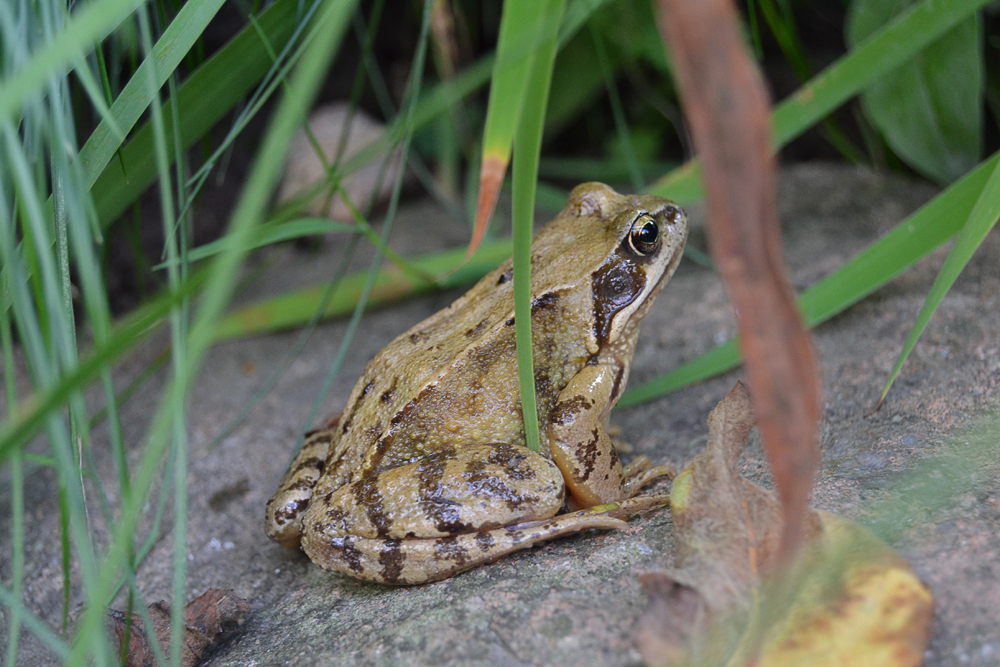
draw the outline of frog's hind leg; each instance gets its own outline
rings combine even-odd
[[[306,547],[311,556],[325,568],[364,580],[400,585],[426,583],[440,580],[476,566],[494,561],[508,554],[531,547],[551,539],[591,529],[620,529],[628,526],[625,520],[631,513],[667,504],[669,496],[646,496],[572,513],[506,527],[438,538],[412,539],[386,539],[349,536],[334,539],[319,545]],[[317,558],[317,552],[322,552],[322,558]]]
[[[269,538],[287,547],[295,548],[300,545],[301,519],[309,504],[315,485],[323,473],[331,444],[334,438],[337,420],[328,420],[321,429],[309,432],[302,447],[290,465],[281,481],[278,491],[271,497],[266,506],[265,531]]]
[[[556,517],[562,505],[566,486],[555,462],[519,445],[495,443],[444,452],[360,479],[323,496],[315,496],[302,522],[302,547],[314,562],[325,568],[365,580],[391,584],[411,584],[437,580],[551,538],[593,528],[624,528],[623,514],[666,503],[666,497],[641,498]]]

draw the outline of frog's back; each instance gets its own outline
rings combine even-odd
[[[352,392],[338,426],[337,446],[331,450],[324,487],[332,489],[359,478],[415,461],[432,453],[492,442],[524,443],[517,370],[509,261],[483,279],[456,302],[396,338],[370,362]],[[584,337],[573,315],[580,307],[572,290],[555,289],[536,297],[532,311],[537,402],[543,424],[559,392],[588,358]]]

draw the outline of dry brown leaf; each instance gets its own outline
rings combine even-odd
[[[209,589],[185,607],[183,615],[185,626],[182,638],[182,667],[196,667],[207,655],[208,651],[241,625],[249,613],[249,604],[231,591],[218,589]],[[157,663],[151,640],[146,634],[140,614],[132,614],[131,626],[128,630],[128,648],[126,658],[126,667],[154,667]],[[163,600],[150,604],[147,609],[160,647],[165,655],[169,655],[171,606]],[[109,626],[119,643],[119,650],[125,638],[128,623],[126,613],[111,609]]]
[[[741,665],[750,660],[760,666],[865,664],[880,667],[902,667],[919,664],[928,637],[933,599],[904,560],[868,531],[840,517],[812,510],[806,514],[804,535],[807,547],[799,570],[778,570],[781,527],[780,505],[774,494],[749,482],[738,473],[738,460],[754,421],[747,392],[740,382],[709,416],[710,435],[706,449],[675,479],[671,499],[676,529],[678,571],[671,574],[646,575],[641,581],[652,602],[637,623],[633,636],[642,655],[649,665]]]
[[[324,166],[306,132],[300,128],[291,146],[284,176],[277,200],[282,204],[298,197],[311,195],[300,207],[317,217],[324,217],[343,222],[354,222],[349,208],[339,196],[334,195],[328,184],[319,185],[328,177]],[[340,102],[318,108],[309,116],[308,125],[330,166],[335,163],[345,124],[350,120],[350,128],[340,160],[341,164],[383,136],[386,130],[384,125],[358,108],[351,117],[349,104]],[[369,164],[344,178],[341,185],[354,207],[364,212],[375,190],[379,186],[377,201],[387,200],[400,171],[400,157],[397,151],[380,181],[383,158],[374,159]]]
[[[771,148],[768,95],[761,76],[747,50],[740,21],[732,0],[659,0],[660,27],[670,52],[691,134],[702,165],[708,215],[708,236],[711,250],[736,311],[741,351],[752,392],[763,444],[772,468],[785,523],[778,545],[780,563],[791,563],[807,528],[803,522],[818,458],[815,444],[822,400],[817,361],[809,333],[800,318],[784,266],[775,200],[775,160]]]

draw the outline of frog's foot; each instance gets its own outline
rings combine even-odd
[[[625,498],[631,498],[644,486],[653,480],[663,476],[672,481],[676,476],[676,472],[670,465],[665,465],[653,467],[650,461],[644,456],[639,456],[623,469],[623,478],[622,489]]]
[[[286,472],[277,491],[266,504],[265,531],[269,538],[287,547],[296,548],[300,545],[301,518],[308,506],[316,483],[322,475],[331,443],[335,434],[337,419],[327,420],[323,428],[307,433],[305,442]]]

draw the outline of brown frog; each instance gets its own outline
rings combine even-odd
[[[541,453],[525,447],[515,349],[512,262],[508,260],[450,306],[396,338],[368,364],[339,418],[310,433],[266,508],[266,532],[271,539],[290,547],[300,546],[321,567],[361,579],[389,584],[414,584],[437,580],[551,538],[591,528],[622,528],[629,513],[667,503],[667,495],[632,498],[646,482],[670,473],[668,466],[654,467],[643,456],[623,468],[607,431],[607,418],[627,382],[640,321],[681,260],[687,233],[687,218],[678,206],[660,197],[620,195],[604,184],[590,183],[575,187],[564,210],[535,237],[531,252],[532,338]],[[583,510],[557,515],[569,490],[568,508]]]

